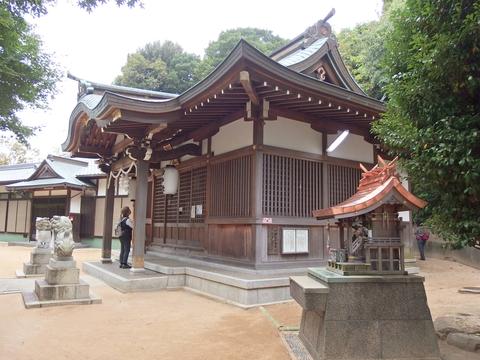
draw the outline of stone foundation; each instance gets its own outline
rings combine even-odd
[[[71,257],[64,260],[57,258],[50,259],[49,263],[46,267],[45,279],[35,281],[35,291],[32,293],[24,293],[23,297],[26,308],[58,305],[75,304],[84,304],[101,303],[100,299],[90,294],[89,285],[79,278],[79,269],[75,267],[76,263]]]
[[[23,264],[23,272],[17,270],[17,277],[36,276],[45,274],[47,265],[48,265],[49,261],[52,257],[52,250],[48,248],[42,248],[34,247],[30,255],[30,261]]]
[[[303,308],[299,337],[315,360],[354,359],[440,360],[437,342],[423,284],[423,278],[415,275],[402,275],[344,276],[328,271],[323,268],[309,269],[309,276],[291,277],[291,295]]]

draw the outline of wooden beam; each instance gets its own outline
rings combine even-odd
[[[252,104],[259,105],[259,99],[254,88],[253,87],[250,79],[250,75],[248,71],[241,71],[240,74],[240,82],[249,98],[252,103]]]
[[[128,146],[133,143],[133,140],[127,137],[122,140],[114,145],[111,152],[113,154],[117,154],[121,152]]]
[[[113,154],[109,150],[102,147],[90,146],[80,145],[76,152],[84,153],[97,154],[102,157],[109,157]]]
[[[202,151],[201,146],[191,143],[186,144],[171,150],[161,150],[153,152],[149,161],[152,163],[157,163],[163,161],[176,159],[186,155],[200,156]]]
[[[349,124],[344,123],[338,120],[333,121],[326,118],[313,116],[300,112],[277,108],[279,107],[273,107],[270,103],[270,110],[273,114],[295,120],[310,123],[313,130],[322,132],[335,133],[340,130],[348,129],[350,132],[361,136],[368,137],[370,136],[369,130],[366,128],[361,128],[355,125]]]
[[[154,135],[162,131],[166,128],[167,128],[167,123],[162,123],[158,125],[153,125],[149,127],[146,131],[146,137],[151,140]]]
[[[129,156],[125,156],[112,163],[111,167],[111,171],[118,171],[125,168],[128,168],[133,160],[128,157]]]

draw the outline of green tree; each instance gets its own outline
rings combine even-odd
[[[221,32],[217,40],[210,42],[208,46],[205,50],[205,54],[201,65],[199,69],[199,75],[202,79],[215,68],[231,51],[240,40],[240,39],[244,39],[259,50],[267,55],[288,42],[287,40],[275,35],[269,30],[254,28],[237,28]]]
[[[181,46],[170,41],[162,42],[159,41],[148,44],[134,53],[128,55],[127,62],[122,68],[122,74],[115,79],[115,84],[159,91],[181,93],[193,85],[198,81],[197,70],[200,63],[200,58],[196,55],[184,52]]]
[[[3,143],[0,149],[0,165],[5,165],[26,163],[39,161],[39,153],[38,149],[32,149],[21,143],[15,140],[10,138],[11,139],[3,139]]]
[[[365,92],[370,96],[377,99],[381,99],[384,95],[383,87],[386,85],[386,78],[380,62],[384,52],[384,41],[383,36],[386,19],[386,17],[382,17],[379,21],[373,21],[358,25],[351,29],[343,29],[337,36],[339,50],[348,69],[356,81]]]
[[[56,83],[60,77],[60,73],[51,56],[43,50],[40,38],[33,32],[32,28],[25,19],[26,16],[38,17],[47,14],[49,6],[55,5],[55,0],[11,0],[0,2],[0,86],[1,90],[0,105],[0,132],[12,132],[20,142],[26,144],[27,138],[33,134],[36,128],[24,125],[16,115],[19,111],[29,106],[35,108],[43,108],[47,106],[48,99],[56,93]],[[107,0],[78,0],[77,4],[88,11],[92,10],[99,4],[107,3]],[[140,0],[114,0],[119,5],[133,6],[141,4]]]
[[[388,75],[382,63],[385,53],[385,34],[389,32],[392,26],[390,19],[391,13],[403,5],[403,0],[384,0],[383,13],[378,20],[360,24],[351,29],[344,29],[337,34],[337,37],[339,49],[346,66],[356,81],[365,92],[371,97],[378,99],[384,98],[385,94],[385,87],[388,81]]]
[[[480,2],[473,0],[407,0],[404,7],[395,10],[391,16],[393,28],[386,36],[386,52],[384,64],[389,80],[386,88],[388,99],[387,111],[382,120],[374,124],[374,130],[392,154],[400,156],[417,193],[430,202],[423,214],[436,232],[456,247],[472,245],[480,239],[480,28]]]

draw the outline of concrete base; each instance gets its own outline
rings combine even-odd
[[[23,275],[28,276],[37,276],[45,274],[46,270],[46,266],[49,262],[49,261],[52,256],[52,249],[34,248],[33,249],[30,255],[30,261],[23,264]],[[22,275],[21,271],[17,270],[18,275]]]
[[[28,309],[33,308],[37,308],[54,306],[67,305],[79,305],[98,304],[102,303],[102,299],[98,297],[91,293],[86,298],[78,299],[49,300],[40,300],[35,292],[23,292],[22,295],[25,307]]]
[[[101,262],[83,262],[83,269],[84,272],[103,281],[112,287],[124,293],[158,290],[168,288],[168,276],[147,270],[141,273],[133,273],[128,270],[130,269],[120,269],[118,263],[105,264]]]
[[[75,267],[76,263],[72,257],[61,258],[56,257],[49,259],[49,263],[46,267],[45,279],[35,281],[35,292],[24,292],[23,296],[25,307],[30,308],[59,305],[76,304],[87,304],[98,303],[99,298],[90,295],[88,284],[79,278],[79,269]]]
[[[103,264],[99,262],[83,262],[83,271],[104,281],[111,286],[123,292],[128,292],[183,288],[212,298],[230,303],[240,307],[245,308],[291,300],[289,286],[289,276],[299,273],[304,275],[307,269],[298,269],[287,272],[272,272],[264,273],[260,271],[243,271],[230,266],[228,267],[196,262],[187,262],[176,259],[153,256],[145,258],[145,273],[134,273],[126,269],[120,269],[118,263],[110,264]]]
[[[353,359],[440,360],[437,342],[423,284],[423,278],[415,275],[396,275],[344,276],[328,271],[324,268],[309,269],[308,277],[291,278],[291,295],[303,308],[299,337],[315,360]]]

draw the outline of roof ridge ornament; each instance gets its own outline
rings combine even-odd
[[[335,14],[335,10],[333,7],[330,12],[322,19],[318,21],[313,25],[308,28],[305,32],[304,38],[304,42],[305,46],[308,46],[318,39],[328,37],[326,38],[332,37],[332,31],[331,26],[327,21]]]

